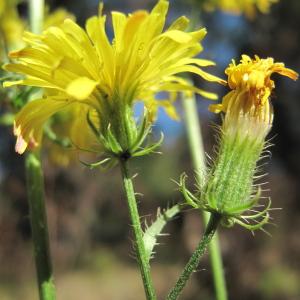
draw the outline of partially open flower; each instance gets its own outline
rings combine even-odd
[[[228,85],[232,89],[223,99],[221,104],[211,105],[210,110],[216,113],[221,112],[225,113],[220,133],[217,155],[207,176],[206,182],[200,186],[200,195],[196,197],[186,191],[183,180],[181,185],[186,196],[199,207],[222,215],[225,223],[230,224],[236,222],[252,230],[259,228],[268,221],[268,206],[261,212],[257,212],[251,215],[243,213],[255,206],[260,198],[261,189],[259,184],[253,185],[257,175],[257,164],[266,145],[266,137],[271,128],[273,119],[273,109],[270,97],[275,86],[274,82],[270,78],[273,73],[277,73],[295,80],[299,75],[292,70],[285,67],[283,63],[275,63],[273,58],[261,59],[257,56],[253,59],[243,54],[240,64],[236,65],[234,60],[225,71],[228,76]],[[249,220],[255,221],[250,225]],[[258,222],[256,218],[262,218]]]
[[[258,141],[262,142],[268,133],[272,125],[273,117],[273,108],[270,97],[275,86],[274,81],[270,78],[273,73],[277,73],[295,80],[297,79],[298,74],[292,70],[285,67],[283,63],[274,63],[273,58],[261,59],[257,56],[253,59],[246,55],[243,55],[240,64],[236,65],[234,61],[229,65],[225,72],[228,76],[228,86],[232,89],[223,99],[221,104],[210,105],[209,109],[214,113],[224,112],[225,116],[222,128],[225,133],[235,135],[238,133],[245,135],[250,135]]]
[[[221,79],[203,71],[200,67],[213,66],[213,62],[193,57],[202,51],[201,41],[207,32],[204,28],[190,33],[185,31],[188,25],[188,19],[182,16],[176,20],[163,32],[169,1],[160,0],[151,12],[137,11],[129,15],[118,12],[112,12],[114,35],[112,42],[108,39],[105,29],[106,16],[102,14],[103,5],[100,5],[99,15],[87,19],[86,32],[71,20],[67,19],[62,25],[48,28],[41,36],[26,32],[23,39],[30,45],[20,51],[10,52],[10,58],[18,60],[17,64],[6,64],[5,70],[25,74],[27,78],[14,82],[5,82],[6,87],[16,84],[36,86],[52,90],[51,96],[28,103],[15,119],[15,133],[18,138],[16,150],[22,154],[28,146],[39,146],[41,138],[43,124],[53,114],[75,103],[98,115],[97,125],[88,120],[90,127],[107,150],[117,155],[121,153],[136,151],[145,135],[144,129],[139,131],[133,118],[133,102],[143,101],[148,111],[148,122],[153,121],[158,106],[165,107],[172,117],[177,117],[173,107],[174,93],[181,91],[192,91],[215,100],[216,95],[194,87],[176,74],[187,72],[196,74],[209,81],[224,83]],[[166,100],[158,100],[156,96],[160,92],[166,92]],[[88,119],[84,108],[78,117]]]

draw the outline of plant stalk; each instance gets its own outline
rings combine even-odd
[[[192,97],[184,99],[182,102],[185,114],[185,120],[189,143],[189,147],[190,149],[194,167],[196,171],[196,175],[197,179],[200,183],[204,182],[204,179],[206,171],[205,156],[200,124],[195,96],[193,95]],[[216,300],[227,300],[228,298],[227,294],[226,283],[224,275],[222,258],[220,248],[218,234],[216,233],[209,245],[209,254],[212,271],[213,275],[215,292],[216,294]],[[206,212],[203,212],[203,219],[205,224],[209,222],[210,213]]]
[[[53,281],[51,259],[50,255],[48,231],[46,211],[44,197],[44,182],[39,152],[29,152],[26,156],[25,166],[26,168],[27,186],[27,190],[29,202],[29,206],[31,227],[34,250],[34,254],[36,267],[40,300],[55,300],[55,287]]]
[[[26,182],[28,196],[31,228],[33,242],[34,254],[37,276],[39,295],[40,300],[56,300],[56,292],[53,277],[49,241],[47,217],[45,204],[44,185],[44,181],[40,155],[39,150],[34,152],[28,152],[25,159],[25,164],[27,184]],[[38,34],[42,32],[44,15],[44,0],[29,0],[29,16],[30,30],[34,33]]]
[[[132,225],[135,238],[134,244],[135,252],[136,250],[137,259],[141,274],[143,282],[145,292],[147,300],[156,300],[155,292],[152,281],[150,270],[150,265],[147,259],[147,256],[143,240],[143,231],[141,226],[139,214],[133,186],[132,180],[129,174],[127,161],[120,159],[120,163],[121,171],[123,179],[123,184],[127,199],[128,207]]]
[[[45,0],[29,0],[29,19],[30,29],[33,33],[38,34],[40,34],[41,33],[43,29],[44,19],[44,12]]]
[[[196,249],[188,262],[180,276],[175,285],[169,294],[166,299],[169,300],[176,300],[182,291],[185,286],[191,275],[197,268],[201,258],[205,252],[208,245],[212,239],[214,235],[218,225],[221,219],[221,215],[215,214],[211,214],[210,219],[208,223],[204,234]]]

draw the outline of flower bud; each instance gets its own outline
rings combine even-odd
[[[282,74],[296,81],[298,74],[290,69],[284,67],[283,63],[274,63],[273,58],[261,59],[257,56],[253,59],[243,54],[240,64],[236,65],[234,60],[225,71],[228,76],[228,85],[232,89],[223,99],[221,104],[211,105],[210,110],[215,113],[224,112],[223,124],[220,129],[219,143],[216,157],[208,174],[205,182],[200,188],[200,196],[192,198],[190,193],[186,195],[199,207],[222,215],[225,224],[230,225],[236,222],[243,226],[252,230],[260,228],[269,220],[268,210],[270,203],[260,212],[256,212],[252,215],[242,213],[253,208],[259,200],[261,190],[260,185],[253,185],[254,181],[259,177],[257,164],[261,157],[264,150],[268,144],[266,138],[272,126],[273,118],[273,109],[270,96],[276,84],[269,77],[274,73]],[[185,189],[183,180],[181,187]],[[249,223],[249,219],[253,221],[253,224]]]

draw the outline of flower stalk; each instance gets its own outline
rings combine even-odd
[[[142,277],[145,292],[147,300],[156,300],[155,290],[154,289],[150,272],[150,265],[147,256],[143,239],[143,231],[141,226],[139,214],[133,186],[132,180],[129,174],[128,167],[128,161],[120,159],[120,163],[121,171],[123,179],[123,184],[127,199],[127,202],[132,225],[135,238],[134,245],[137,257],[137,261],[139,266]]]
[[[25,164],[26,168],[27,190],[29,202],[30,218],[34,252],[40,300],[55,300],[55,287],[53,281],[52,268],[50,252],[46,210],[44,198],[44,184],[43,175],[40,158],[40,154],[37,152],[29,152],[26,156],[26,160]]]
[[[45,203],[44,184],[43,174],[40,155],[40,150],[30,152],[26,155],[25,162],[27,184],[27,189],[30,214],[30,219],[32,235],[35,261],[37,276],[39,295],[40,300],[56,300],[56,293],[53,278],[49,241],[47,218]],[[44,4],[44,0],[32,0],[29,2],[30,20],[30,26],[32,31],[36,33],[41,32],[43,26]]]
[[[211,241],[214,235],[221,220],[221,215],[212,213],[210,217],[206,230],[195,251],[186,265],[184,269],[176,283],[174,287],[170,292],[166,299],[169,300],[176,300],[182,291],[190,277],[197,267],[203,254],[204,254],[207,247]]]
[[[197,179],[200,183],[205,181],[206,167],[205,160],[205,156],[199,117],[197,113],[197,108],[195,96],[192,96],[187,99],[183,99],[182,103],[184,108],[186,128],[189,142],[189,146],[193,162],[194,167],[196,171],[196,175]],[[209,245],[209,256],[213,275],[214,285],[217,300],[227,300],[227,294],[226,283],[223,270],[223,265],[218,236],[217,231],[214,237],[211,241]],[[207,226],[210,217],[210,213],[204,211],[202,213],[204,222]]]

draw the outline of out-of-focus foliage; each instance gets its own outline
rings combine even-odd
[[[17,0],[1,0],[0,5],[0,43],[1,41],[0,48],[0,61],[2,62],[6,59],[7,51],[17,48],[22,47],[23,44],[22,39],[22,35],[25,27],[25,23],[20,17],[17,8]]]

